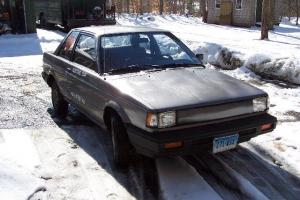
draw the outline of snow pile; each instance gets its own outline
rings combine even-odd
[[[0,159],[0,195],[1,199],[22,200],[26,199],[35,192],[37,188],[41,186],[41,180],[33,176],[30,172],[30,171],[20,166],[16,165],[17,164],[12,162],[10,163],[9,161]]]
[[[221,46],[221,45],[210,43],[203,43],[205,44],[201,46],[196,48],[192,48],[193,52],[196,54],[203,54],[203,62],[206,63],[220,67],[224,69],[235,69],[241,67],[243,63],[242,59],[243,55],[241,53],[230,50],[227,48]]]
[[[0,133],[0,195],[1,199],[6,199],[19,200],[27,199],[31,195],[39,188],[43,187],[43,183],[33,172],[38,165],[40,164],[39,157],[29,135],[26,131],[20,130],[1,130]]]
[[[249,57],[245,65],[247,67],[256,73],[263,76],[271,77],[275,79],[282,80],[293,83],[298,84],[300,84],[300,60],[295,58],[296,57],[288,58],[282,58],[272,59],[268,56],[261,54],[256,54],[254,55]]]

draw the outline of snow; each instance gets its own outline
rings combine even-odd
[[[267,76],[292,83],[299,84],[300,84],[300,59],[294,58],[296,57],[287,58],[269,59],[271,58],[265,55],[256,54],[248,58],[248,59],[245,65],[246,66],[253,71],[257,73],[262,75]]]
[[[224,167],[224,169],[228,174],[232,175],[235,181],[236,185],[244,195],[250,199],[257,200],[268,200],[268,198],[255,187],[250,181],[246,179],[241,175],[231,168],[225,163],[222,162],[224,161],[219,160],[219,162],[221,162]]]
[[[156,160],[160,188],[161,190],[161,198],[165,200],[179,200],[183,199],[196,200],[200,197],[203,199],[218,200],[222,199],[208,184],[197,172],[194,168],[193,168],[181,158],[160,158]]]
[[[272,76],[278,79],[299,84],[300,80],[298,73],[300,69],[300,27],[288,22],[286,18],[280,26],[275,26],[275,30],[270,32],[269,40],[260,41],[260,29],[256,27],[248,28],[242,28],[209,24],[205,24],[199,18],[176,15],[153,15],[149,14],[138,17],[134,15],[122,14],[117,17],[118,24],[127,25],[138,25],[152,27],[169,30],[182,40],[196,53],[204,53],[204,61],[224,69],[234,69],[243,66],[244,62],[248,64],[246,66],[258,73]],[[265,57],[263,64],[259,63],[257,68],[253,61],[254,58],[261,60]],[[275,68],[271,66],[278,66]]]
[[[31,131],[37,149],[40,154],[44,155],[41,159],[42,164],[37,171],[40,177],[45,177],[50,179],[45,183],[46,189],[47,187],[46,195],[51,195],[53,199],[63,199],[67,196],[70,199],[129,199],[127,200],[135,199],[116,179],[112,170],[103,146],[99,141],[96,135],[106,134],[108,133],[99,133],[100,131],[92,127],[82,126],[63,126],[59,128],[45,128]]]
[[[37,34],[17,35],[4,35],[0,37],[0,52],[1,64],[5,65],[12,64],[16,65],[21,68],[27,70],[41,70],[41,68],[36,68],[36,66],[42,66],[42,56],[43,52],[48,51],[54,51],[59,44],[62,39],[64,38],[65,34],[58,31],[50,31],[38,29]]]
[[[0,195],[1,199],[6,199],[19,200],[27,199],[35,190],[43,185],[42,181],[33,173],[34,170],[40,163],[39,157],[31,139],[27,132],[20,130],[0,130],[0,191]]]

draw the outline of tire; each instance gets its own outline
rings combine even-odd
[[[54,81],[51,88],[52,88],[51,92],[52,102],[53,108],[56,116],[63,118],[65,118],[67,116],[68,112],[68,103],[64,98],[62,94],[61,94],[59,89],[55,81]]]
[[[131,148],[127,133],[125,128],[121,120],[117,115],[113,114],[111,118],[111,131],[110,129],[112,139],[113,151],[113,156],[114,162],[116,166],[123,167],[127,167],[130,159],[130,150]]]

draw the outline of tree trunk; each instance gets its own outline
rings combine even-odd
[[[262,40],[267,39],[268,39],[268,35],[270,22],[271,17],[270,14],[271,16],[270,7],[271,3],[270,1],[272,0],[263,0],[262,13],[262,19],[261,34],[261,38]]]
[[[143,0],[140,0],[140,13],[142,16],[143,12]]]
[[[186,3],[187,0],[183,0],[181,5],[181,9],[179,10],[181,10],[181,14],[185,14],[186,9],[186,5],[187,1]]]
[[[288,18],[290,22],[291,19],[291,0],[288,0]]]
[[[299,25],[299,0],[296,0],[296,15],[297,13],[296,25]]]
[[[193,14],[193,0],[188,0],[187,3],[187,7],[188,13],[189,15]]]
[[[126,0],[126,12],[129,13],[130,13],[130,0]]]
[[[164,1],[163,0],[159,0],[159,9],[160,15],[162,15],[164,11]]]
[[[270,1],[269,10],[269,30],[273,30],[273,27],[275,23],[274,24],[275,20],[274,22],[275,18],[275,3],[274,1],[276,0],[268,0]]]
[[[207,17],[208,13],[207,8],[207,0],[200,0],[200,7],[202,19],[204,23],[207,23]]]

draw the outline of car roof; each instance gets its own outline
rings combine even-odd
[[[106,25],[104,26],[95,26],[85,27],[73,29],[73,30],[89,32],[97,36],[98,36],[110,34],[131,33],[144,32],[169,32],[164,30],[158,29],[145,27],[139,26],[131,26],[113,25]]]

